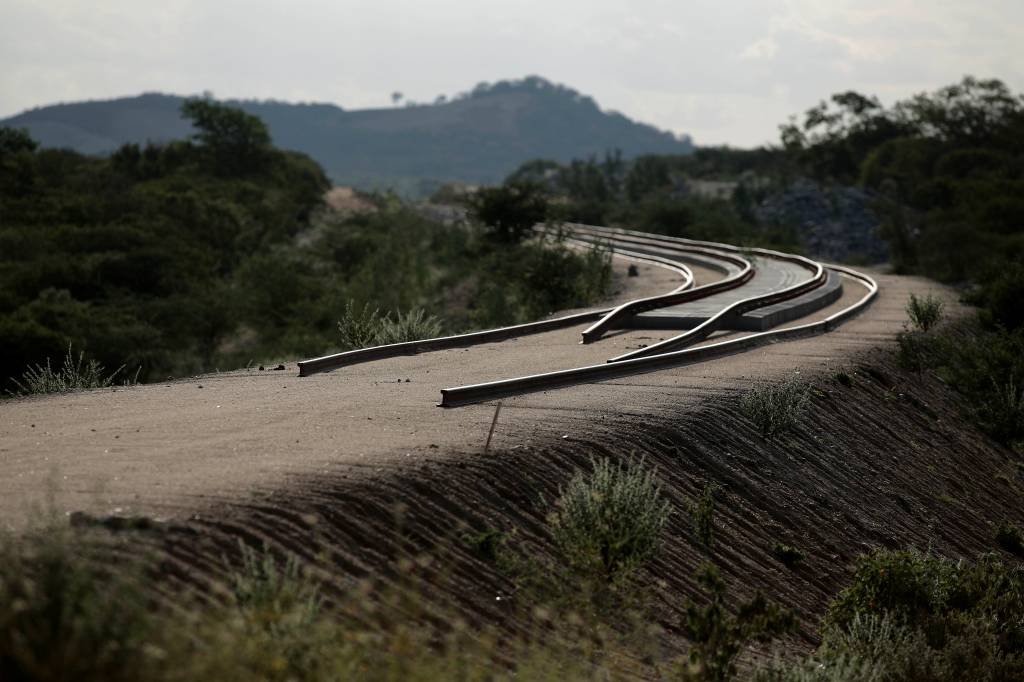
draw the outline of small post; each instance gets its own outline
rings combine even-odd
[[[484,448],[484,455],[488,452],[495,428],[502,406],[502,402],[500,400],[496,406]]]

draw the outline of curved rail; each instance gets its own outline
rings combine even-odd
[[[806,337],[830,331],[846,320],[861,312],[878,293],[877,283],[869,276],[844,266],[826,265],[825,267],[857,281],[867,289],[867,293],[856,302],[823,320],[779,330],[762,332],[705,346],[616,362],[451,388],[441,390],[442,397],[439,407],[453,407],[480,402],[496,398],[544,390],[583,383],[644,373],[660,369],[685,365],[746,350],[768,343]]]
[[[299,376],[303,377],[355,364],[393,357],[418,354],[424,352],[470,346],[559,329],[599,319],[613,310],[607,307],[566,316],[493,329],[421,340],[383,345],[332,354],[298,362]],[[691,288],[695,281],[691,270],[685,265],[661,256],[642,253],[626,249],[614,249],[614,255],[630,260],[644,262],[674,270],[683,276],[684,282],[671,293],[676,293]]]
[[[723,260],[739,267],[739,271],[722,280],[694,288],[686,292],[675,292],[639,299],[622,304],[610,312],[597,322],[581,333],[581,343],[585,344],[597,341],[618,322],[643,312],[673,305],[689,302],[741,286],[753,278],[755,271],[750,261],[739,256],[723,253],[698,246],[684,245],[673,242],[669,246],[663,239],[629,235],[625,237],[616,233],[616,239],[630,244],[656,248],[684,255],[703,257],[697,259],[701,262],[717,260]],[[573,234],[600,234],[594,227],[571,223],[568,227]]]
[[[608,362],[620,362],[635,358],[650,356],[687,346],[702,340],[721,328],[726,322],[734,317],[758,308],[764,307],[800,296],[824,284],[828,276],[822,265],[801,257],[793,256],[788,258],[811,269],[813,275],[808,279],[776,292],[746,298],[725,307],[696,327],[683,333],[635,351],[611,358]]]

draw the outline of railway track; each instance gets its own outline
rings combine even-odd
[[[300,377],[383,358],[487,343],[590,323],[581,333],[581,343],[593,344],[616,329],[635,327],[685,330],[660,342],[610,358],[604,363],[442,389],[440,407],[454,407],[508,396],[609,379],[700,362],[714,357],[746,351],[761,345],[828,332],[869,305],[879,289],[871,277],[846,267],[819,263],[803,257],[765,249],[742,249],[731,245],[650,234],[616,228],[571,224],[564,226],[570,244],[582,248],[608,247],[615,257],[670,269],[680,276],[682,283],[672,291],[605,308],[503,328],[350,351],[299,362]],[[863,288],[864,294],[857,301],[823,319],[778,329],[779,324],[790,322],[828,306],[842,295],[843,283]],[[722,277],[710,282],[696,283],[691,264],[720,273]],[[753,333],[694,347],[719,332],[754,329]]]

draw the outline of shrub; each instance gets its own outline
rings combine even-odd
[[[398,310],[393,319],[390,313],[380,314],[379,309],[373,308],[367,303],[360,309],[356,308],[354,302],[349,300],[337,325],[341,336],[342,345],[348,349],[356,349],[380,345],[405,342],[438,336],[441,332],[441,322],[436,317],[428,315],[421,308],[404,313]]]
[[[853,383],[852,378],[849,373],[841,370],[833,373],[832,377],[835,382],[845,387],[851,387]]]
[[[404,313],[397,311],[393,319],[386,315],[378,343],[386,344],[406,342],[435,337],[441,334],[442,326],[440,320],[434,316],[428,314],[422,309],[415,309]]]
[[[930,294],[920,298],[911,292],[909,301],[906,307],[906,311],[912,323],[919,331],[928,332],[942,319],[944,304],[936,297]]]
[[[851,584],[829,605],[821,646],[814,656],[788,666],[774,666],[757,674],[757,680],[906,680],[911,681],[1002,680],[1021,679],[1024,674],[1024,625],[1019,618],[1024,604],[1024,567],[1006,565],[987,554],[972,562],[955,562],[914,551],[875,551],[859,558]]]
[[[52,368],[49,357],[44,365],[37,365],[26,370],[21,381],[12,378],[13,383],[17,386],[17,390],[9,393],[26,395],[35,394],[67,393],[74,391],[109,387],[115,378],[123,370],[123,365],[108,375],[104,376],[104,367],[93,358],[85,362],[84,351],[80,351],[76,359],[73,355],[70,343],[62,366],[56,370]],[[135,378],[123,382],[127,385],[135,383]]]
[[[773,547],[772,554],[784,565],[788,568],[793,568],[802,561],[804,557],[804,553],[796,547],[777,542]]]
[[[0,680],[134,680],[144,676],[142,671],[147,668],[151,621],[139,584],[120,561],[117,574],[110,574],[92,554],[92,547],[66,527],[50,525],[24,538],[0,537]]]
[[[1004,520],[996,528],[994,536],[996,541],[1001,548],[1013,554],[1020,556],[1024,556],[1024,534],[1019,526],[1010,522]]]
[[[977,397],[974,409],[980,426],[997,440],[1004,443],[1011,443],[1024,436],[1024,391],[1012,375],[1004,379],[991,378],[991,390],[983,393]]]
[[[739,405],[742,413],[759,428],[763,437],[768,438],[792,427],[804,412],[809,398],[808,387],[794,376],[778,383],[760,382],[741,397]]]
[[[698,571],[697,580],[707,593],[708,605],[700,607],[691,602],[686,606],[686,628],[692,643],[688,657],[688,665],[680,672],[682,680],[721,681],[732,679],[736,673],[736,657],[750,641],[765,642],[794,629],[796,620],[793,613],[769,602],[760,594],[739,606],[735,616],[731,616],[725,608],[726,586],[714,565],[707,563]]]
[[[593,471],[589,474],[577,472],[560,494],[549,520],[554,541],[568,567],[581,576],[611,583],[628,580],[638,568],[655,554],[660,544],[660,534],[671,512],[671,503],[663,499],[654,472],[643,467],[643,461],[614,464],[609,458],[592,461]]]
[[[897,361],[902,368],[919,373],[933,364],[935,355],[933,339],[918,331],[905,331],[898,334],[897,339]]]

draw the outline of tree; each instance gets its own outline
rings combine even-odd
[[[38,143],[32,139],[26,130],[7,127],[0,127],[0,158],[23,151],[33,152],[38,148]]]
[[[532,183],[514,183],[492,188],[481,188],[470,201],[471,213],[473,217],[488,227],[490,235],[499,242],[514,243],[521,241],[527,236],[534,225],[545,220],[548,214],[548,202],[539,186]]]
[[[191,121],[197,132],[192,138],[209,152],[216,172],[228,175],[261,170],[270,155],[271,139],[267,128],[262,120],[239,109],[221,104],[209,99],[193,98],[185,101],[181,109],[182,115]]]

